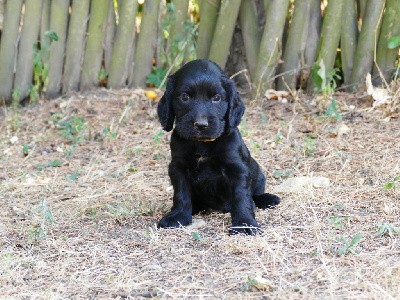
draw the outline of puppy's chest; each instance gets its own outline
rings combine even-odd
[[[193,181],[199,183],[203,183],[207,182],[214,181],[224,178],[224,165],[221,159],[209,153],[197,151],[192,157],[190,166],[188,169],[189,174]]]

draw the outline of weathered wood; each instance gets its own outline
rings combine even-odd
[[[227,58],[229,54],[229,48],[231,43],[235,25],[237,20],[240,6],[242,0],[222,0],[218,18],[215,29],[209,53],[209,59],[215,62],[223,69],[225,66]]]
[[[82,91],[98,85],[99,77],[99,73],[101,69],[103,54],[103,45],[102,45],[104,38],[107,15],[109,8],[109,0],[91,0],[90,17],[88,28],[88,37],[84,56],[81,79],[80,88]]]
[[[110,67],[109,72],[108,87],[115,88],[121,88],[126,86],[128,61],[129,57],[129,52],[131,48],[134,38],[137,8],[138,6],[137,0],[124,0],[119,8],[119,22],[116,33]]]
[[[90,0],[72,1],[70,24],[69,22],[68,35],[66,45],[66,53],[64,69],[64,74],[62,92],[66,93],[70,91],[77,91],[79,88],[81,69],[83,57],[83,51],[85,43],[85,38],[89,12]]]
[[[0,101],[4,101],[8,102],[11,96],[14,74],[14,67],[17,54],[17,47],[19,28],[20,19],[23,0],[13,0],[8,2],[5,8],[4,17],[4,29],[1,36],[0,53]]]
[[[199,2],[200,10],[200,20],[198,38],[197,43],[197,54],[198,58],[208,58],[209,51],[212,41],[214,33],[215,26],[217,21],[218,13],[220,5],[220,0],[202,0]]]
[[[261,31],[258,22],[257,9],[255,1],[242,1],[239,12],[239,18],[245,50],[247,64],[250,76],[253,79],[255,75],[256,66],[261,39]]]
[[[358,84],[365,81],[367,74],[372,71],[375,49],[379,36],[381,20],[385,4],[385,0],[368,0],[366,10],[364,16],[363,23],[356,50],[353,69],[351,80],[351,84]]]
[[[340,24],[342,17],[342,10],[344,4],[344,0],[329,1],[326,9],[322,27],[319,45],[317,63],[318,64],[322,61],[325,67],[325,76],[327,76],[333,68],[335,63],[335,60],[340,39]],[[314,82],[310,81],[311,86],[313,89],[316,87]]]
[[[50,30],[55,32],[58,36],[58,40],[52,43],[49,49],[49,72],[48,85],[46,88],[46,96],[50,98],[54,98],[60,94],[64,62],[65,44],[67,32],[67,27],[68,23],[69,13],[70,0],[51,0],[51,7]]]
[[[5,0],[0,0],[0,32],[3,28],[4,16]]]
[[[142,15],[142,22],[140,28],[140,32],[138,38],[135,52],[133,76],[132,86],[134,87],[145,86],[147,75],[151,72],[152,66],[152,62],[154,55],[156,44],[157,38],[156,40],[157,34],[158,18],[160,6],[160,0],[146,0],[144,4]]]
[[[357,43],[358,32],[356,4],[355,0],[345,1],[345,5],[343,5],[342,21],[341,32],[341,51],[342,69],[344,77],[344,83],[349,84],[351,80],[351,76],[353,67],[355,51]]]
[[[378,78],[373,82],[376,84],[382,84],[382,77],[388,84],[391,80],[391,77],[395,69],[395,65],[396,59],[398,55],[399,48],[389,49],[388,44],[390,38],[400,35],[400,0],[387,0],[385,11],[382,23],[382,26],[377,47],[376,63],[373,74],[375,78]]]
[[[43,0],[42,9],[41,21],[40,28],[40,41],[41,45],[49,45],[50,39],[44,34],[49,30],[50,26],[50,16],[51,4],[51,0]],[[43,61],[48,62],[48,57],[45,57]]]
[[[274,74],[278,63],[281,47],[282,37],[288,10],[289,0],[269,0],[268,9],[266,12],[266,23],[264,29],[263,35],[261,40],[256,71],[254,81],[253,96],[258,97],[264,94],[265,90],[272,87],[272,82],[271,78]]]
[[[113,1],[110,1],[107,15],[107,19],[105,28],[104,43],[104,65],[107,72],[109,72],[111,63],[115,37],[117,24],[116,23],[116,14]],[[118,13],[119,15],[124,12],[121,9],[121,7],[119,3],[118,8]],[[118,2],[121,3],[121,4],[125,2],[125,0],[121,1]]]
[[[287,90],[289,86],[293,91],[296,87],[296,81],[300,74],[302,50],[302,44],[306,36],[305,26],[308,26],[307,19],[305,16],[308,16],[310,12],[311,0],[296,0],[294,4],[294,10],[293,17],[289,31],[287,40],[283,56],[283,62],[278,72],[284,75],[278,78],[277,90]]]
[[[34,44],[38,42],[38,41],[43,0],[31,0],[29,1],[25,1],[25,11],[23,19],[23,23],[21,37],[18,51],[18,55],[16,69],[16,74],[14,88],[18,90],[19,100],[21,100],[28,96],[30,88],[32,84],[33,74],[33,70]]]

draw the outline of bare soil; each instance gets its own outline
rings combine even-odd
[[[18,112],[3,108],[0,117],[0,299],[140,299],[144,298],[209,299],[400,299],[400,240],[398,232],[388,230],[379,234],[379,229],[400,227],[400,186],[385,190],[384,185],[400,174],[400,122],[398,117],[388,119],[383,111],[371,110],[367,100],[351,94],[337,94],[340,117],[328,117],[309,99],[288,103],[273,101],[249,104],[240,129],[252,154],[262,166],[268,178],[267,192],[283,182],[285,177],[322,176],[330,180],[330,186],[320,187],[307,186],[301,192],[281,193],[282,202],[275,210],[256,210],[256,217],[265,232],[254,237],[228,235],[230,214],[212,213],[195,216],[196,221],[193,227],[170,230],[156,228],[157,221],[172,205],[172,190],[167,173],[170,134],[162,131],[156,117],[156,101],[147,99],[142,91],[108,91],[99,90],[86,94],[79,94],[22,108]]]

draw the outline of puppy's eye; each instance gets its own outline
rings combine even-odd
[[[180,97],[181,101],[186,102],[190,100],[190,96],[188,94],[184,93],[182,93]]]
[[[217,94],[212,97],[212,102],[216,102],[215,103],[220,101],[221,99],[221,95],[219,94]]]

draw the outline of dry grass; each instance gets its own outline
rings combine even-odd
[[[0,297],[8,299],[90,299],[131,298],[270,299],[400,299],[400,240],[398,235],[376,236],[378,225],[386,223],[399,227],[400,205],[399,189],[384,190],[383,184],[400,173],[400,123],[398,118],[387,122],[380,112],[367,112],[352,95],[338,95],[344,120],[337,123],[318,119],[306,100],[295,115],[295,105],[274,103],[265,109],[247,108],[246,121],[241,128],[248,146],[267,174],[271,188],[283,180],[273,178],[274,171],[291,169],[291,176],[324,176],[330,178],[331,186],[321,189],[309,187],[300,193],[281,194],[283,201],[277,209],[255,212],[265,234],[254,237],[226,235],[231,217],[219,213],[197,216],[206,222],[202,227],[173,230],[157,230],[155,223],[171,204],[171,191],[167,174],[169,134],[161,133],[155,114],[155,103],[145,99],[141,91],[104,92],[99,91],[22,109],[18,117],[10,110],[0,113],[0,196],[2,207],[0,214]],[[85,124],[79,135],[83,139],[73,150],[67,138],[59,134],[57,122],[77,115],[84,116]],[[349,240],[358,234],[362,235],[361,241],[342,256],[343,238]],[[345,123],[351,131],[337,135],[337,129]],[[23,144],[29,145],[28,156],[23,155]],[[60,160],[61,166],[48,166],[53,161]],[[15,135],[19,141],[9,141]]]

